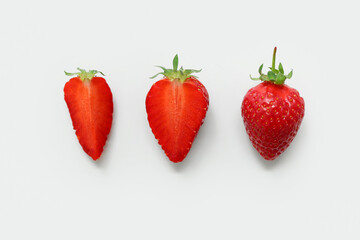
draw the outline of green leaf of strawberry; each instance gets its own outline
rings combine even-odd
[[[162,72],[160,72],[149,78],[151,78],[152,79],[160,75],[164,75],[166,77],[171,81],[176,80],[180,81],[182,83],[187,79],[191,77],[197,77],[191,74],[193,73],[197,73],[201,71],[201,68],[200,70],[188,69],[183,69],[183,67],[181,67],[178,71],[178,55],[175,55],[174,59],[173,60],[173,69],[166,69],[165,67],[159,66],[155,66],[160,68],[164,71]]]
[[[280,62],[279,65],[279,69],[276,69],[275,67],[276,55],[277,48],[275,46],[273,54],[272,67],[269,67],[270,71],[268,71],[267,75],[262,74],[263,64],[260,67],[258,71],[260,75],[260,77],[256,78],[251,77],[251,74],[250,77],[253,80],[269,81],[274,83],[280,85],[284,84],[285,80],[291,78],[293,74],[293,71],[291,71],[288,75],[284,75],[284,71],[283,66]]]
[[[280,73],[284,74],[284,70],[282,65],[283,64],[279,63],[279,69]]]
[[[271,81],[275,81],[277,76],[275,75],[277,74],[272,71],[268,71],[267,75],[269,80]]]
[[[259,72],[260,75],[262,75],[263,63],[259,68],[258,72]]]

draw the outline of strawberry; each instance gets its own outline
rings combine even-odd
[[[299,94],[297,90],[290,87],[284,84],[285,80],[292,78],[293,70],[287,75],[284,74],[283,66],[280,62],[279,69],[275,69],[276,46],[274,49],[272,66],[266,75],[262,73],[263,64],[259,67],[260,78],[255,78],[249,77],[253,80],[261,80],[262,82],[248,91],[242,103],[242,115],[246,130],[253,145],[263,158],[267,160],[273,160],[285,151],[296,135],[302,121],[304,114],[304,100]]]
[[[153,79],[161,73],[165,77],[153,84],[146,98],[146,109],[148,116],[148,121],[154,135],[170,160],[175,163],[182,162],[188,153],[197,134],[205,118],[209,103],[209,97],[205,87],[192,73],[200,72],[201,70],[184,69],[181,67],[178,71],[178,56],[176,55],[173,60],[173,69],[160,68],[164,71],[152,77]]]
[[[80,72],[76,73],[64,73],[69,76],[78,75],[71,79],[65,84],[64,91],[65,100],[69,110],[73,125],[74,130],[76,130],[77,137],[83,149],[93,160],[97,160],[101,155],[112,125],[113,103],[111,90],[103,77],[96,77],[95,74],[99,73],[103,75],[101,72],[94,70],[86,71],[82,69],[78,68]]]

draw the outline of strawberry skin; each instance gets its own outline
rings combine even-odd
[[[176,64],[176,71],[171,70],[171,74],[167,71],[166,77],[156,82],[151,88],[146,97],[146,109],[148,116],[148,121],[154,135],[160,145],[170,160],[175,163],[181,162],[185,159],[200,128],[205,118],[209,103],[209,98],[208,93],[204,85],[193,76],[186,74],[182,78],[172,74],[177,73],[177,63]],[[177,55],[173,60],[177,61]]]
[[[279,85],[269,82],[263,82],[248,91],[244,98],[242,105],[242,115],[246,130],[253,145],[263,158],[267,160],[273,160],[279,156],[289,145],[293,140],[296,135],[304,116],[304,99],[299,95],[298,91],[286,85]]]
[[[64,96],[69,110],[73,125],[73,127],[76,132],[77,137],[83,149],[93,160],[97,160],[101,155],[112,125],[113,104],[112,93],[105,79],[101,77],[96,77],[92,75],[84,77],[80,75],[71,79],[65,84],[64,91]]]
[[[298,131],[304,116],[305,106],[303,98],[300,96],[298,91],[284,84],[285,80],[292,78],[293,70],[285,76],[282,64],[280,63],[278,69],[275,68],[275,62],[277,47],[274,48],[272,66],[266,75],[262,73],[263,64],[259,67],[260,78],[253,78],[250,76],[252,80],[261,80],[263,82],[250,89],[245,96],[242,103],[242,115],[246,130],[253,145],[263,158],[267,160],[273,160],[286,150],[296,135]]]

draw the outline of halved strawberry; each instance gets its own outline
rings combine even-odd
[[[64,91],[65,101],[66,101],[77,137],[84,151],[96,161],[101,155],[112,125],[113,103],[112,94],[110,89],[104,78],[95,76],[95,74],[99,73],[103,75],[101,72],[94,70],[87,72],[85,70],[78,68],[80,72],[76,73],[64,73],[69,76],[77,75],[77,77],[72,78],[65,84]]]
[[[162,73],[165,77],[154,84],[148,93],[146,99],[146,108],[148,116],[148,121],[154,135],[170,160],[175,163],[183,161],[188,153],[197,134],[205,118],[209,103],[209,97],[206,89],[195,77],[190,74],[202,71],[200,70],[184,69],[181,67],[178,71],[178,56],[176,55],[173,61],[173,69],[168,69],[161,67],[164,72],[158,73],[155,77]]]

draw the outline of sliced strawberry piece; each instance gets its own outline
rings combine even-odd
[[[205,88],[195,77],[190,75],[194,70],[177,70],[177,55],[174,59],[174,69],[164,69],[165,78],[155,83],[151,88],[146,98],[146,107],[149,124],[156,138],[170,160],[175,163],[183,161],[188,153],[197,134],[205,118],[209,103],[209,99],[208,94]]]
[[[98,71],[85,72],[85,70],[79,69],[81,73],[76,73],[78,76],[71,79],[66,83],[64,89],[65,101],[66,101],[77,137],[84,151],[96,161],[101,155],[109,133],[111,128],[112,123],[113,105],[112,94],[110,89],[104,78],[94,76]],[[75,74],[66,74],[70,76]]]

